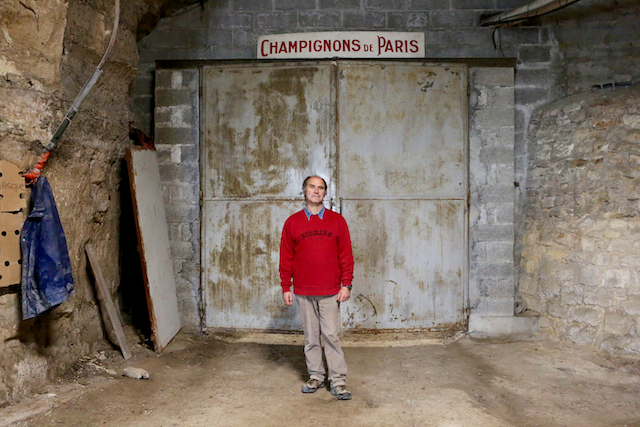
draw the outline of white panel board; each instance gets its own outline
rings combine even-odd
[[[169,236],[162,193],[157,157],[155,150],[136,147],[131,147],[127,155],[128,168],[133,202],[137,225],[138,241],[146,287],[148,309],[149,309],[154,346],[156,351],[162,351],[182,327],[179,314],[173,265],[170,248]]]

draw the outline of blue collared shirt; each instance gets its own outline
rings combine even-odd
[[[304,211],[308,220],[310,221],[310,219],[313,214],[308,210],[306,206],[304,207]],[[323,217],[325,211],[325,207],[323,206],[319,213],[317,214],[322,221]]]

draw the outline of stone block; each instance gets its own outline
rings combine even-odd
[[[604,317],[604,331],[611,334],[616,335],[626,335],[630,333],[632,329],[635,325],[635,321],[633,319],[626,315],[615,313],[607,313]]]
[[[194,253],[192,244],[189,242],[171,241],[171,251],[173,258],[180,259],[190,259],[194,257],[195,253]]]
[[[513,289],[514,266],[512,262],[491,262],[487,263],[478,263],[477,277],[481,279],[511,279],[511,288]]]
[[[481,188],[479,192],[479,202],[483,204],[497,203],[508,204],[513,205],[514,201],[514,191],[513,182],[508,183],[510,184],[504,185],[498,185],[490,187]]]
[[[194,221],[198,219],[200,211],[199,206],[195,205],[175,204],[171,204],[167,203],[165,206],[167,221],[168,223],[175,222],[190,222]]]
[[[495,223],[500,224],[514,224],[514,217],[515,213],[513,204],[499,204],[494,207]],[[518,230],[518,228],[515,229]]]
[[[614,288],[628,288],[637,283],[637,282],[632,275],[631,270],[627,269],[613,269],[609,268],[604,274],[604,283],[607,287]]]
[[[562,304],[556,300],[553,300],[548,303],[547,308],[547,313],[552,316],[559,318],[566,319],[569,311],[568,306]]]
[[[604,318],[604,311],[601,307],[595,306],[574,306],[569,308],[569,314],[568,318],[576,322],[584,323],[597,328],[597,327],[601,326]]]
[[[514,27],[500,28],[502,42],[503,46],[515,45],[540,44],[542,39],[542,30],[539,28],[528,27],[530,28]]]
[[[622,301],[620,304],[625,311],[632,316],[636,316],[640,315],[640,295],[629,295],[626,300]]]
[[[170,163],[168,164],[160,164],[159,169],[161,182],[166,183],[187,183],[198,182],[199,174],[198,168],[185,166]]]
[[[252,31],[238,30],[233,30],[233,45],[239,47],[255,47],[256,45],[258,36]]]
[[[594,344],[596,341],[598,329],[593,326],[572,322],[565,328],[564,334],[571,342],[579,344]]]
[[[578,283],[584,284],[586,285],[597,286],[602,284],[604,279],[604,272],[602,268],[595,266],[583,265],[578,267],[578,272],[577,276]]]
[[[496,126],[500,127],[507,126],[514,126],[514,114],[512,108],[490,107],[492,108],[482,108],[477,110],[471,118],[471,122],[472,126]]]
[[[193,183],[177,183],[170,186],[169,196],[170,203],[177,204],[181,203],[186,204],[195,205],[199,204],[199,194],[197,186]]]
[[[360,28],[364,29],[373,28],[384,28],[386,25],[386,14],[381,12],[350,12],[344,12],[344,21],[343,26],[346,28]]]
[[[341,20],[341,14],[338,12],[324,11],[322,12],[301,12],[299,15],[299,26],[302,28],[339,28]]]

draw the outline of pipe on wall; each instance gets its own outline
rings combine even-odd
[[[480,22],[480,26],[500,26],[505,24],[517,22],[552,12],[558,10],[578,1],[580,0],[534,0],[534,1],[524,6],[485,19]]]

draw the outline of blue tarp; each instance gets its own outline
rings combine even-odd
[[[67,300],[74,290],[74,283],[69,255],[65,236],[59,217],[53,194],[46,177],[42,176],[37,179],[32,191],[32,209],[23,226],[21,237],[22,261],[22,277],[21,281],[22,295],[22,313],[25,320],[34,317]]]

